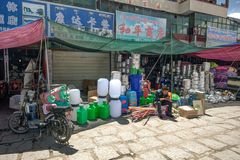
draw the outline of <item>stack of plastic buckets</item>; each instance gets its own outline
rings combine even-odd
[[[137,105],[141,104],[140,103],[140,98],[142,95],[142,89],[141,85],[142,75],[130,75],[129,77],[130,81],[131,91],[135,91],[137,96]]]

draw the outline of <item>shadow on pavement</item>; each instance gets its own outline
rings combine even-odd
[[[2,154],[6,154],[21,153],[31,151],[36,151],[47,150],[56,151],[63,154],[67,155],[71,155],[77,152],[78,150],[69,145],[65,145],[56,143],[53,138],[44,134],[43,134],[41,138],[37,139],[38,140],[35,139],[29,140],[33,137],[37,137],[38,135],[39,134],[35,132],[37,131],[31,132],[24,134],[17,134],[13,133],[10,131],[7,132],[1,134],[1,143],[4,142],[9,142],[17,140],[19,142],[0,145],[0,155]]]

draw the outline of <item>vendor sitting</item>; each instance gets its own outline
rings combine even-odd
[[[156,100],[154,101],[159,102],[160,102],[160,105],[158,105],[158,113],[160,117],[161,119],[162,117],[162,113],[161,106],[168,106],[168,111],[167,109],[166,115],[171,118],[175,118],[174,117],[172,114],[172,105],[171,92],[169,92],[168,87],[164,87],[166,86],[162,87],[162,89],[159,89],[156,93]]]

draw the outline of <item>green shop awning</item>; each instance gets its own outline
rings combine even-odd
[[[115,51],[132,52],[144,54],[161,54],[163,51],[163,54],[171,54],[171,38],[165,38],[160,41],[150,42],[141,42],[121,40],[117,40],[112,38],[107,38],[86,32],[80,31],[70,27],[51,21],[49,21],[51,27],[51,31],[53,40],[59,43],[66,45],[66,46],[80,49],[90,51]],[[175,55],[196,52],[206,49],[205,48],[201,48],[188,44],[182,42],[174,39],[172,41],[172,54]]]

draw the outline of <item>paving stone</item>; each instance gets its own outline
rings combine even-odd
[[[151,148],[160,146],[164,145],[161,141],[154,137],[144,137],[146,138],[141,138],[137,141],[139,142],[143,145],[149,147],[147,148]]]
[[[181,139],[176,136],[172,135],[161,135],[163,136],[159,136],[158,139],[159,139],[163,142],[168,145],[181,143],[183,141]]]
[[[200,160],[215,160],[213,158],[207,157],[203,157],[203,158],[198,159]]]
[[[199,136],[208,136],[213,134],[207,131],[209,130],[207,130],[203,127],[197,127],[199,128],[195,128],[191,129],[191,131],[193,134],[197,134]]]
[[[192,132],[185,130],[181,131],[179,131],[174,133],[175,135],[183,139],[187,139],[188,140],[196,138],[198,135],[197,134],[193,134]]]
[[[64,160],[64,157],[55,157],[47,159],[48,160]]]
[[[152,118],[148,121],[147,125],[154,127],[159,127],[161,125],[161,121],[158,117],[156,118]]]
[[[94,159],[91,154],[90,152],[77,152],[76,154],[70,155],[68,157],[69,160],[94,160]]]
[[[220,159],[221,160],[239,160],[240,159],[240,155],[232,151],[228,150],[223,150],[225,151],[218,152],[212,155]]]
[[[168,157],[173,160],[185,159],[189,159],[194,157],[189,153],[185,151],[184,150],[179,148],[180,147],[169,147],[171,148],[167,148],[159,150],[161,152]]]
[[[96,130],[91,129],[91,130],[82,131],[77,134],[80,138],[95,137],[101,136],[101,134]]]
[[[234,130],[227,133],[227,135],[231,136],[232,137],[237,137],[235,138],[240,139],[240,129],[236,130]]]
[[[177,122],[177,126],[178,126],[183,129],[191,128],[194,127],[198,126],[190,121],[185,121],[183,122]]]
[[[208,124],[208,121],[205,120],[201,118],[193,118],[195,119],[191,119],[190,122],[194,123],[198,126],[203,126]]]
[[[74,146],[74,148],[81,150],[95,148],[96,144],[94,143],[92,139],[88,138],[78,138],[75,142],[69,143]]]
[[[137,152],[143,151],[148,149],[147,146],[145,146],[138,142],[134,142],[132,143],[128,143],[129,148],[131,152],[135,153],[139,153]]]
[[[210,125],[208,126],[202,127],[208,131],[206,132],[210,135],[213,135],[217,133],[222,133],[227,129],[214,125],[215,126]]]
[[[222,114],[217,114],[214,116],[225,119],[235,118],[239,116],[239,114],[235,113],[237,114],[233,114],[229,113],[227,114],[225,113],[220,113]]]
[[[137,135],[140,137],[147,137],[154,136],[157,134],[152,131],[145,129],[141,129],[140,131],[136,132],[136,136]]]
[[[118,131],[116,127],[112,126],[107,126],[103,128],[100,130],[100,133],[103,135],[116,135]]]
[[[18,156],[18,154],[2,154],[4,155],[0,155],[0,160],[17,160]]]
[[[121,132],[117,135],[124,141],[134,140],[137,139],[137,136],[131,132]]]
[[[220,125],[219,123],[219,126],[227,129],[232,129],[236,128],[236,126],[229,124],[225,123],[221,123]]]
[[[120,140],[120,139],[114,136],[102,136],[100,137],[95,137],[94,140],[97,145],[101,145],[108,144],[116,142],[119,142]]]
[[[94,150],[95,153],[99,160],[107,160],[115,158],[116,158],[120,155],[111,147],[107,147],[106,146],[102,147],[99,147],[95,149]]]
[[[155,150],[152,150],[141,154],[140,157],[141,158],[144,160],[166,160],[166,159],[159,151]]]
[[[240,145],[237,146],[232,148],[231,149],[231,150],[237,152],[239,155],[240,153]]]
[[[216,135],[218,136],[214,136],[214,138],[220,141],[229,145],[236,145],[240,144],[240,139],[238,139],[228,135]]]
[[[160,129],[167,132],[174,132],[181,129],[180,127],[179,127],[175,124],[165,124],[167,125],[160,126],[159,129]]]
[[[225,119],[213,116],[212,117],[208,116],[202,116],[202,119],[207,121],[211,123],[217,123],[225,121],[223,120]]]
[[[117,159],[119,160],[135,160],[133,158],[129,157],[124,157],[122,158]]]
[[[240,122],[238,120],[230,119],[228,120],[226,120],[225,123],[229,123],[238,127],[240,127]]]
[[[116,151],[117,151],[124,155],[127,154],[131,153],[130,152],[130,151],[127,145],[125,144],[114,144],[115,149],[116,147]]]
[[[36,160],[45,159],[49,157],[49,152],[48,150],[44,150],[42,151],[36,151],[28,152],[24,152],[22,156],[22,160]]]
[[[189,142],[182,144],[181,145],[181,146],[192,152],[196,153],[197,154],[202,154],[211,150],[207,147],[197,142],[191,141],[193,142]]]
[[[222,149],[222,148],[227,146],[227,145],[213,139],[205,138],[200,139],[198,140],[199,142],[204,144],[209,147],[215,150],[219,150]]]

